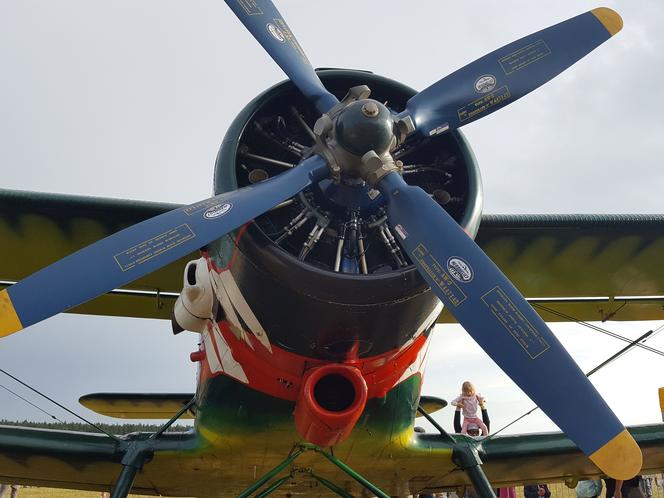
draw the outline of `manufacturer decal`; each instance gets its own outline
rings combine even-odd
[[[436,285],[442,293],[443,301],[448,305],[458,307],[467,300],[467,296],[444,268],[429,251],[425,245],[420,244],[410,253],[413,257],[413,261],[419,263],[420,268],[425,272],[430,279],[431,286]]]
[[[505,105],[507,100],[511,99],[511,94],[507,86],[503,85],[497,89],[483,95],[474,101],[457,110],[459,121],[462,122],[472,119],[476,119],[485,113],[492,112]]]
[[[204,218],[209,219],[214,219],[222,216],[229,212],[233,207],[230,201],[222,204],[218,204],[208,209],[204,212]]]
[[[470,265],[464,260],[458,257],[450,257],[447,262],[447,269],[450,275],[456,280],[462,283],[466,283],[471,282],[474,276],[473,271]]]
[[[475,82],[474,87],[476,92],[482,94],[487,93],[491,91],[495,88],[496,84],[496,77],[490,74],[486,74],[479,77]]]
[[[270,34],[276,39],[281,42],[285,42],[285,37],[281,29],[274,24],[272,23],[268,23],[267,25],[267,29]]]

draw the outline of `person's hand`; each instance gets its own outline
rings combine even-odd
[[[481,409],[485,409],[485,400],[484,398],[480,398],[479,401],[479,405]]]
[[[617,488],[614,493],[614,498],[622,498],[622,492],[620,488]]]
[[[543,487],[542,486],[538,486],[538,496],[543,496],[545,495],[545,491]],[[619,497],[614,497],[617,498],[621,498]]]

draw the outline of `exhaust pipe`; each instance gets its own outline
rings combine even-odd
[[[315,445],[322,447],[329,447],[342,442],[348,437],[358,420],[366,404],[368,391],[366,383],[359,369],[348,365],[338,364],[331,364],[313,368],[306,373],[299,393],[294,412],[295,425],[302,438]]]

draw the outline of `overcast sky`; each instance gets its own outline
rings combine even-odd
[[[139,1],[0,0],[0,187],[5,188],[187,203],[210,196],[215,155],[228,125],[248,101],[284,76],[221,1],[143,0]],[[487,213],[662,213],[664,130],[658,84],[664,80],[663,47],[664,5],[658,0],[606,2],[623,15],[625,29],[558,78],[510,106],[463,128],[482,168]],[[421,89],[476,58],[518,38],[598,6],[590,1],[540,2],[323,1],[283,1],[276,3],[315,66],[367,69]],[[0,342],[0,365],[74,408],[79,395],[99,391],[189,391],[194,389],[194,370],[187,358],[197,342],[194,333],[172,337],[168,322],[60,315]],[[490,402],[495,429],[533,406],[459,327],[440,327],[434,339],[425,393],[454,398],[462,381],[471,377]],[[595,383],[626,424],[659,421],[656,387],[664,384],[661,357],[637,350],[596,375]],[[553,328],[586,370],[621,348],[622,344],[575,325]],[[0,417],[43,419],[43,415],[0,389]],[[532,415],[512,428],[515,432],[553,428],[544,416]],[[613,331],[634,337],[660,324],[613,324],[606,325]],[[664,350],[664,333],[651,341],[650,345]],[[16,385],[0,376],[0,384],[19,391]],[[450,428],[448,412],[438,418]],[[75,408],[96,420],[100,418],[81,408]]]

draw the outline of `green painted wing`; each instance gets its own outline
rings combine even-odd
[[[664,243],[664,215],[484,215],[476,241],[516,286],[533,304],[545,321],[569,321],[563,314],[578,320],[649,320],[664,319],[664,266],[660,264]],[[447,313],[443,313],[440,321],[452,321]]]
[[[484,470],[492,484],[497,487],[535,483],[551,483],[565,481],[573,482],[579,479],[601,476],[600,471],[576,446],[564,433],[550,433],[528,434],[498,436],[484,441],[467,438],[471,445],[476,445]],[[643,451],[643,461],[642,474],[659,473],[664,466],[664,424],[654,424],[627,428]],[[418,491],[422,493],[437,491],[451,487],[468,485],[469,482],[464,472],[453,472],[434,477],[427,481]],[[444,438],[433,435],[418,435],[419,446],[427,446],[433,449],[446,446]],[[460,438],[464,436],[454,436]]]

